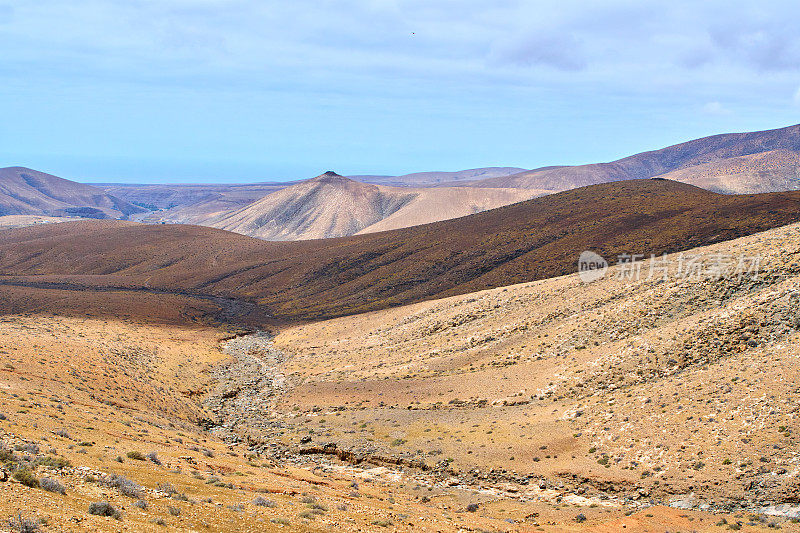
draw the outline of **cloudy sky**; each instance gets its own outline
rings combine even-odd
[[[683,1],[383,0],[0,0],[0,166],[23,165],[84,181],[251,181],[310,177],[330,168],[344,174],[387,174],[493,166],[531,167],[604,161],[714,133],[768,129],[800,122],[800,12],[794,2]]]

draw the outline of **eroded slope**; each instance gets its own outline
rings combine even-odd
[[[653,497],[665,503],[682,501],[693,493],[692,505],[766,507],[777,502],[795,502],[800,479],[797,415],[800,372],[800,226],[795,225],[692,251],[710,261],[715,257],[762,257],[759,275],[718,279],[677,277],[679,255],[671,256],[669,280],[648,279],[649,263],[644,264],[639,281],[616,279],[621,267],[613,267],[605,279],[585,285],[574,275],[290,328],[276,337],[276,347],[292,355],[283,370],[295,386],[284,399],[283,439],[299,447],[303,436],[363,455],[393,456],[424,463],[433,468],[454,468],[464,478],[494,482],[527,479],[574,483],[590,493],[608,491],[630,498]]]

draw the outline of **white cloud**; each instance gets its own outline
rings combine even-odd
[[[266,0],[102,0],[33,2],[13,0],[5,11],[13,10],[15,22],[0,35],[0,57],[24,71],[78,68],[83,75],[159,78],[174,81],[199,75],[224,80],[250,75],[286,81],[318,77],[336,79],[349,74],[387,80],[408,77],[440,83],[453,78],[492,83],[559,81],[600,81],[623,87],[639,86],[669,70],[693,83],[744,83],[757,72],[775,76],[800,69],[800,11],[786,0],[772,1],[770,10],[712,0],[705,2],[681,1],[671,2],[614,0],[577,4],[554,0],[503,0],[490,3],[476,0],[327,0],[313,3]]]

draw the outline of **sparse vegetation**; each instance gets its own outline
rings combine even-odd
[[[72,463],[68,460],[66,458],[54,456],[42,456],[37,458],[33,461],[34,466],[44,466],[51,469],[60,470],[71,467]]]
[[[89,505],[88,513],[97,516],[112,517],[117,519],[121,519],[121,515],[119,511],[112,505],[109,502],[103,501],[99,502],[95,502]]]
[[[19,512],[16,517],[12,517],[8,522],[9,528],[12,532],[19,533],[37,533],[41,531],[39,523],[35,520],[23,517]]]
[[[160,483],[156,486],[158,490],[165,493],[169,496],[175,495],[179,491],[170,483]]]
[[[261,496],[257,496],[252,502],[253,505],[264,507],[268,507],[272,508],[277,506],[274,501],[267,499]]]
[[[157,454],[154,450],[153,452],[149,452],[146,457],[153,463],[159,466],[163,465]]]
[[[66,491],[65,487],[57,480],[45,477],[38,481],[41,487],[41,488],[47,491],[64,495]]]
[[[12,451],[0,445],[0,463],[14,463],[18,461],[18,459]]]
[[[21,467],[14,472],[13,477],[18,481],[27,487],[36,488],[40,487],[40,481],[29,468],[25,467]]]
[[[108,485],[118,490],[121,494],[130,498],[141,499],[145,493],[145,489],[140,485],[124,476],[113,474],[108,481]]]

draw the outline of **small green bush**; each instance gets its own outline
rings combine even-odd
[[[21,468],[15,472],[13,476],[19,482],[28,487],[34,488],[38,488],[40,484],[39,480],[35,476],[32,471],[27,468]]]
[[[62,457],[50,456],[45,456],[43,457],[39,457],[34,461],[34,465],[39,466],[43,466],[54,469],[59,470],[71,467],[72,463],[68,460]]]

